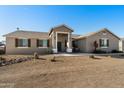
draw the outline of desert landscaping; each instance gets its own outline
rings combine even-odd
[[[41,87],[50,88],[52,87],[57,88],[66,88],[68,87],[81,88],[79,87],[83,88],[87,87],[92,88],[99,88],[104,87],[102,88],[119,87],[124,87],[124,56],[116,56],[112,57],[108,56],[95,56],[95,58],[89,58],[91,57],[85,55],[83,56],[56,56],[55,59],[55,61],[51,61],[54,57],[53,55],[43,55],[45,56],[40,56],[40,58],[38,59],[34,59],[19,63],[8,65],[0,67],[0,87],[25,87],[38,87],[43,88]],[[27,57],[31,57],[28,55],[5,55],[1,57],[8,58],[14,58]]]

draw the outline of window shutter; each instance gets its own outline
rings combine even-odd
[[[65,40],[65,47],[67,47],[67,40]]]
[[[16,37],[15,42],[15,47],[18,47],[18,39]]]
[[[101,39],[99,39],[99,46],[101,47],[102,46],[101,43]]]
[[[49,40],[47,40],[47,47],[49,47]]]
[[[37,47],[39,47],[39,39],[37,39]]]
[[[28,47],[31,47],[31,41],[32,40],[28,39]]]
[[[107,47],[109,47],[109,39],[107,39]]]

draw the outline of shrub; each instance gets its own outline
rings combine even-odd
[[[111,53],[123,53],[123,51],[116,50],[112,50]]]
[[[76,47],[75,47],[71,50],[76,53],[80,52],[80,49]]]
[[[93,53],[101,54],[104,53],[108,53],[106,51],[100,50],[97,50],[93,51]]]
[[[0,55],[5,54],[5,51],[4,50],[0,50]]]

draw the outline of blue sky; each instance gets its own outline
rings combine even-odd
[[[23,30],[40,31],[44,32],[48,32],[49,31],[51,27],[53,27],[57,25],[65,24],[74,29],[74,33],[79,34],[85,34],[89,32],[92,32],[97,31],[103,28],[107,28],[114,33],[121,37],[124,37],[124,6],[103,6],[99,5],[88,6],[84,5],[80,6],[44,6],[40,5],[42,6],[0,6],[0,39],[4,39],[2,37],[2,35],[15,31],[17,27],[18,27]]]

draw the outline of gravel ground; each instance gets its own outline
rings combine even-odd
[[[56,62],[51,62],[50,60],[54,57],[51,55],[46,55],[44,56],[40,56],[40,59],[37,60],[33,60],[25,62],[14,64],[6,66],[0,67],[0,87],[23,87],[21,88],[30,87],[41,87],[39,88],[46,87],[50,87],[59,88],[57,87],[65,88],[67,87],[72,88],[70,87],[79,88],[90,88],[103,88],[124,87],[124,57],[113,57],[95,56],[97,57],[93,59],[88,57],[89,56],[82,56],[78,57],[74,56],[73,57],[69,56],[69,57],[62,56],[56,57]],[[10,55],[12,56],[3,56],[7,58],[11,58],[26,57],[23,55],[24,56],[19,55],[14,56]]]

